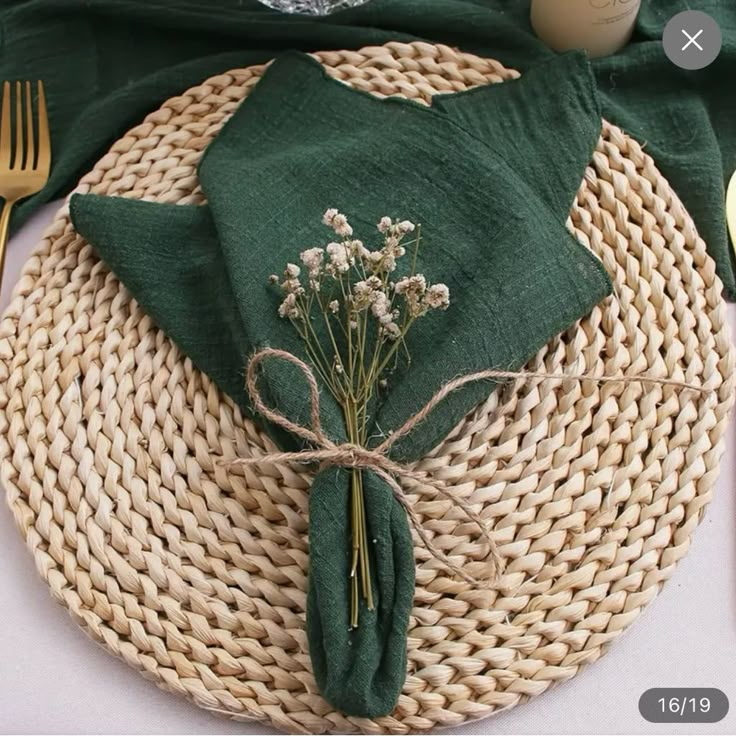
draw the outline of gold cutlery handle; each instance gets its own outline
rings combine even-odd
[[[11,210],[15,203],[14,201],[8,201],[6,200],[3,206],[0,216],[0,292],[2,289],[2,279],[4,271],[5,256],[7,248],[9,226]]]

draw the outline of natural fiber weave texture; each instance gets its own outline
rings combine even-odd
[[[280,464],[227,470],[216,462],[275,449],[267,438],[181,356],[72,228],[64,208],[26,266],[0,330],[0,467],[10,506],[51,592],[91,636],[165,689],[186,695],[200,706],[293,731],[399,733],[458,724],[518,704],[595,661],[656,594],[685,552],[713,489],[733,387],[733,355],[727,333],[720,281],[687,212],[639,145],[605,122],[603,134],[572,209],[570,227],[602,260],[614,282],[615,295],[537,355],[529,370],[656,375],[702,384],[716,392],[703,395],[662,387],[519,381],[495,393],[418,466],[443,480],[489,522],[507,567],[496,590],[479,590],[448,577],[421,545],[416,548],[417,588],[409,635],[409,674],[395,713],[376,720],[348,718],[332,710],[316,693],[304,635],[309,474]],[[195,168],[203,150],[262,74],[262,66],[222,74],[170,101],[121,139],[81,182],[78,191],[172,202],[201,202]],[[366,91],[420,98],[517,76],[499,64],[439,46],[396,43],[385,47],[316,54],[334,76]],[[411,490],[412,500],[435,544],[456,559],[477,559],[485,553],[476,529],[428,487]]]

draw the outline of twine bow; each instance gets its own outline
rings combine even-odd
[[[288,351],[265,347],[254,354],[248,363],[246,387],[255,409],[271,422],[306,441],[311,446],[297,452],[273,452],[260,457],[240,458],[226,464],[248,466],[264,462],[305,463],[320,462],[323,467],[331,466],[371,470],[386,482],[405,511],[414,529],[425,547],[447,570],[468,583],[478,585],[496,578],[502,567],[499,551],[484,520],[463,498],[451,493],[443,481],[434,479],[425,472],[414,470],[391,459],[388,453],[397,441],[408,434],[420,423],[450,394],[467,384],[483,380],[514,379],[568,380],[626,384],[635,383],[666,385],[703,393],[712,389],[677,380],[645,376],[595,376],[587,374],[556,374],[540,372],[520,372],[489,369],[463,375],[444,384],[421,409],[373,449],[347,442],[336,444],[323,432],[320,415],[320,391],[314,372],[307,364]],[[419,516],[409,503],[405,492],[399,482],[399,478],[431,487],[457,507],[477,526],[489,550],[488,558],[492,568],[492,575],[485,578],[476,578],[456,564],[434,544],[424,528]],[[270,358],[280,359],[295,365],[305,377],[310,393],[310,428],[292,421],[282,413],[265,405],[257,385],[257,370],[260,364]]]

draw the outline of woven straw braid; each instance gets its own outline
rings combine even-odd
[[[720,281],[688,214],[641,146],[607,122],[571,213],[569,228],[602,259],[615,284],[615,294],[574,327],[548,344],[527,367],[532,370],[649,374],[695,382],[716,390],[707,396],[658,387],[519,381],[493,394],[418,466],[443,480],[489,522],[507,567],[497,590],[479,590],[449,578],[422,546],[416,546],[417,588],[408,641],[410,670],[395,713],[375,720],[347,718],[319,697],[310,666],[304,629],[309,473],[272,463],[229,471],[215,462],[276,449],[250,421],[176,350],[73,229],[63,208],[26,266],[0,329],[0,462],[10,507],[51,593],[95,640],[165,689],[185,696],[201,707],[263,722],[288,731],[400,733],[461,724],[522,703],[594,662],[654,597],[686,551],[713,489],[734,385],[734,358],[725,327]],[[79,185],[78,191],[178,203],[202,203],[195,169],[201,153],[264,72],[260,66],[223,73],[167,102],[115,144]],[[499,64],[441,46],[393,43],[383,47],[315,54],[335,77],[363,90],[426,101],[433,94],[517,77]],[[411,499],[435,545],[472,571],[486,553],[474,527],[431,490],[411,488]]]

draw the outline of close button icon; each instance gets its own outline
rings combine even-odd
[[[701,11],[692,10],[682,12],[672,17],[665,27],[662,41],[664,50],[668,58],[675,64],[683,69],[692,70],[702,69],[712,63],[719,54],[722,43],[722,35],[719,26],[712,17]]]
[[[683,29],[682,28],[682,32],[688,39],[687,43],[683,46],[682,51],[686,50],[691,44],[695,44],[696,47],[701,51],[705,50],[696,40],[703,32],[702,27],[694,36],[690,36],[688,32]]]

